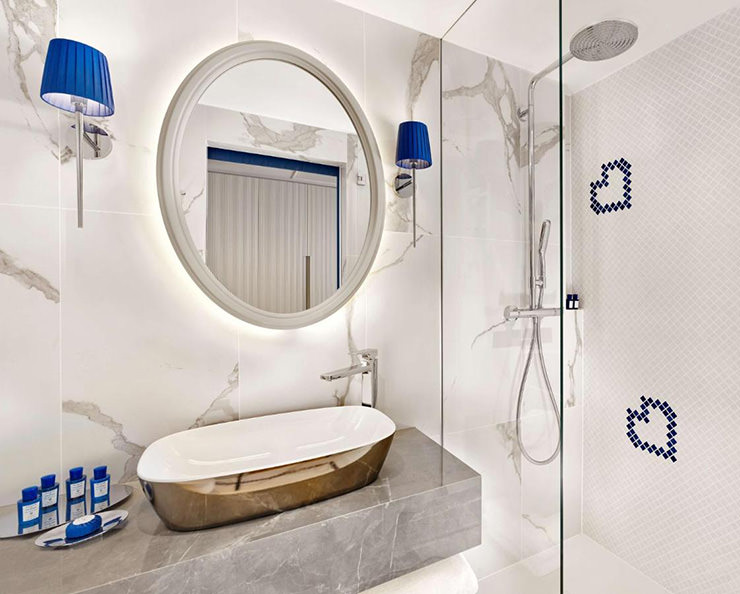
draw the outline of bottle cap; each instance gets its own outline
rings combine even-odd
[[[95,467],[93,471],[94,475],[94,479],[97,480],[105,478],[107,473],[107,468],[106,464],[101,466]]]
[[[54,487],[55,483],[55,474],[48,474],[50,475],[45,475],[41,477],[41,489],[48,489]]]
[[[38,498],[38,492],[39,490],[37,486],[33,486],[22,489],[22,501],[26,502],[34,500]]]
[[[69,470],[70,479],[73,480],[78,480],[82,478],[83,474],[83,467],[74,467]]]

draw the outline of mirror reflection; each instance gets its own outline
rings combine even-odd
[[[178,178],[181,208],[193,242],[210,271],[235,296],[256,308],[276,313],[294,313],[314,307],[338,291],[356,263],[367,235],[370,207],[370,187],[367,181],[367,163],[356,130],[340,103],[322,83],[301,68],[274,59],[247,62],[225,72],[204,92],[190,117],[180,149]]]

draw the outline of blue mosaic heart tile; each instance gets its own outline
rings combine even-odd
[[[677,462],[677,425],[676,421],[677,415],[667,402],[649,397],[641,396],[640,408],[635,410],[627,409],[627,434],[634,447],[654,454],[661,458]],[[637,420],[646,424],[650,422],[650,415],[652,410],[659,410],[663,415],[666,421],[666,445],[657,446],[641,439],[635,428]]]
[[[623,158],[618,159],[601,165],[601,178],[590,183],[590,207],[597,215],[607,212],[612,212],[631,208],[631,164]],[[599,202],[598,197],[599,190],[609,186],[610,172],[616,169],[622,174],[623,188],[622,198],[620,201],[603,204]]]

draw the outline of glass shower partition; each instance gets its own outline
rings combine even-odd
[[[482,474],[483,544],[465,554],[479,578],[481,594],[560,593],[561,511],[559,437],[560,411],[565,410],[565,426],[578,415],[576,402],[562,402],[561,385],[560,287],[561,249],[560,158],[559,9],[557,0],[523,0],[502,11],[500,3],[478,0],[444,36],[441,49],[442,193],[443,438],[445,447]],[[530,84],[536,73],[542,73],[533,93],[534,108],[527,109]],[[531,117],[534,142],[530,149],[528,124]],[[565,448],[581,443],[572,435]],[[576,533],[576,525],[566,525],[566,534]],[[534,188],[533,211],[530,207],[530,187]],[[530,154],[535,167],[530,180]]]

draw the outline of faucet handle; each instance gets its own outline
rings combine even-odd
[[[349,352],[352,355],[359,355],[362,359],[366,361],[370,361],[374,360],[378,358],[378,349],[372,348],[365,349],[357,350]]]

